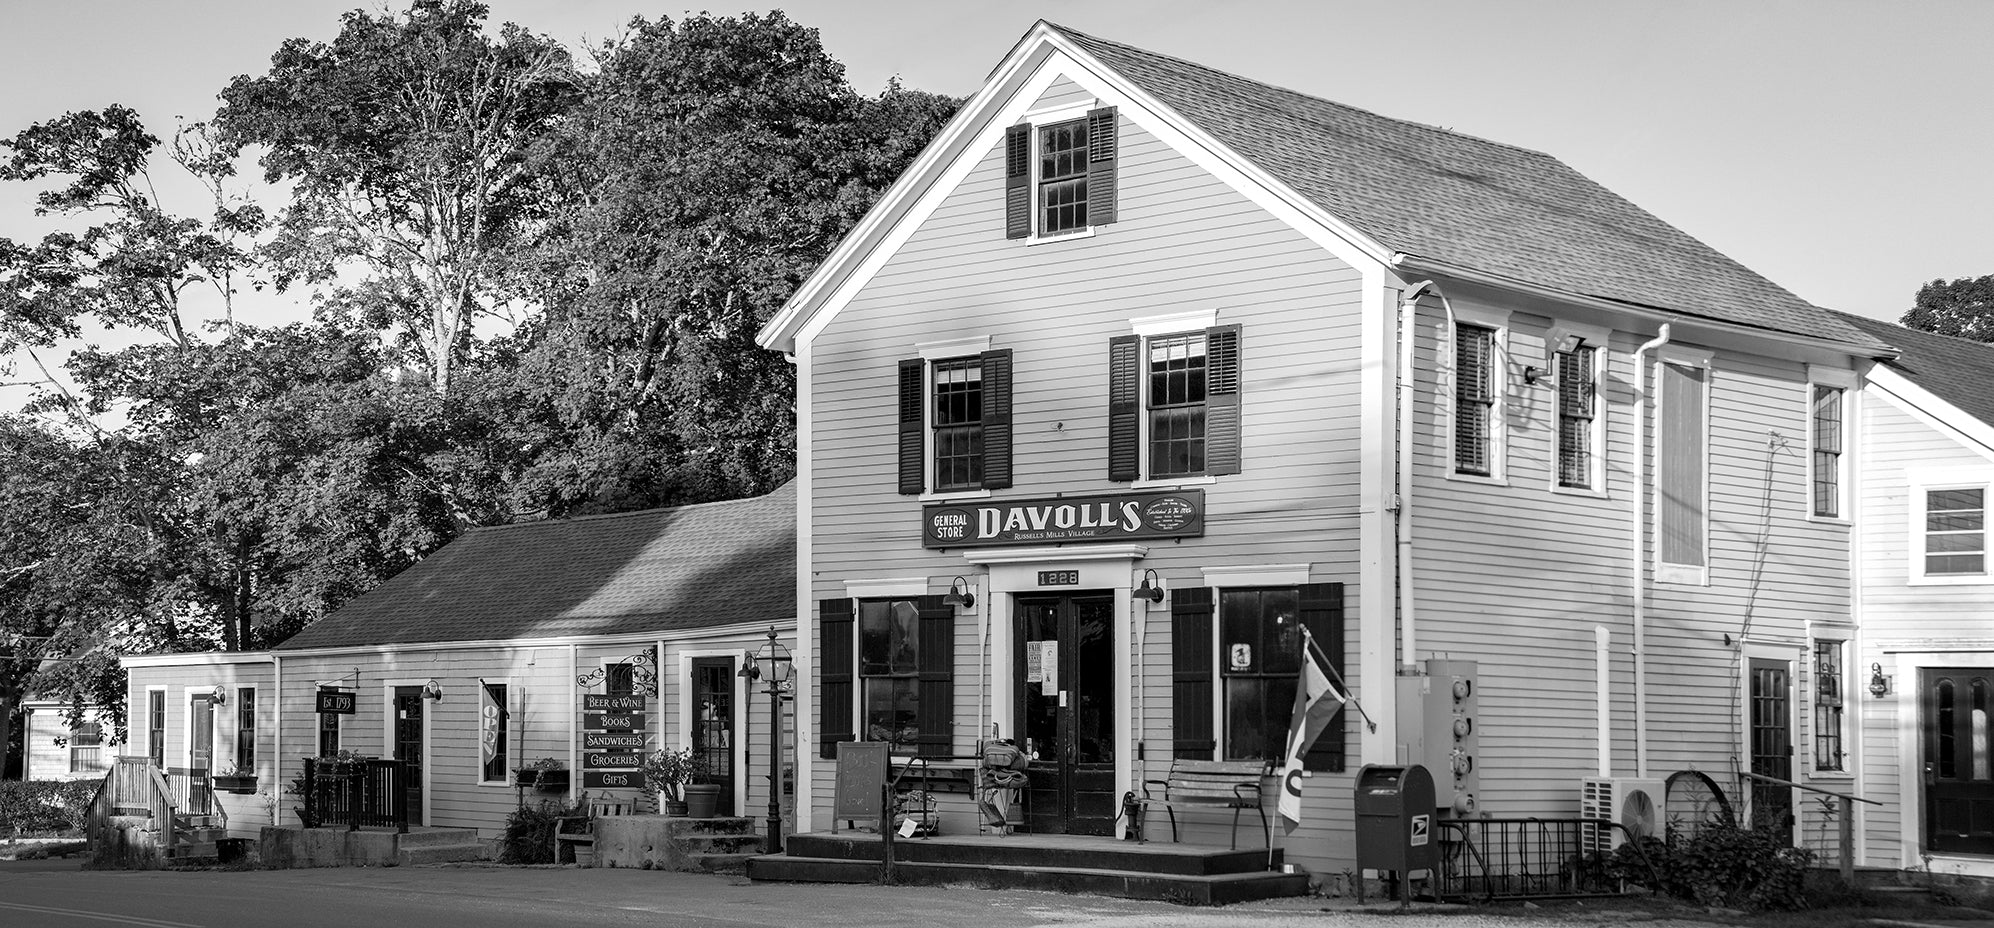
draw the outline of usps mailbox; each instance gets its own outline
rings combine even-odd
[[[1392,766],[1366,765],[1360,772],[1355,785],[1356,853],[1358,870],[1393,871],[1403,880],[1416,870],[1436,871],[1438,861],[1435,813],[1435,791],[1432,777],[1424,766]]]

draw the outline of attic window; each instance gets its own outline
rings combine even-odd
[[[1117,221],[1118,116],[1114,106],[1088,110],[1084,116],[1040,125],[1022,124],[1008,128],[1005,146],[1006,190],[1006,236],[1015,239],[1040,239],[1071,235]]]

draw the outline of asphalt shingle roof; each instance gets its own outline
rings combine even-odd
[[[1613,193],[1549,155],[1372,113],[1056,26],[1065,38],[1323,209],[1396,252],[1568,292],[1747,326],[1882,348],[1869,336]]]
[[[793,482],[763,497],[629,513],[474,529],[281,644],[278,651],[406,643],[640,633],[782,620],[795,613],[796,495]]]
[[[1994,427],[1994,346],[1968,339],[1939,335],[1852,314],[1840,314],[1846,322],[1902,350],[1901,356],[1885,363],[1919,386],[1989,425]]]

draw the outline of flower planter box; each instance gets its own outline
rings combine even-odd
[[[237,794],[254,794],[257,790],[257,777],[253,775],[247,776],[234,776],[218,775],[212,777],[213,788],[219,791]]]
[[[527,768],[515,771],[515,783],[519,786],[547,792],[565,792],[569,786],[569,771],[565,769],[549,769]]]

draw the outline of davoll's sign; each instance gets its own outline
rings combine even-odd
[[[926,548],[943,549],[1019,544],[1125,541],[1149,538],[1202,537],[1204,506],[1202,490],[1150,492],[932,505],[923,508],[923,541]]]

